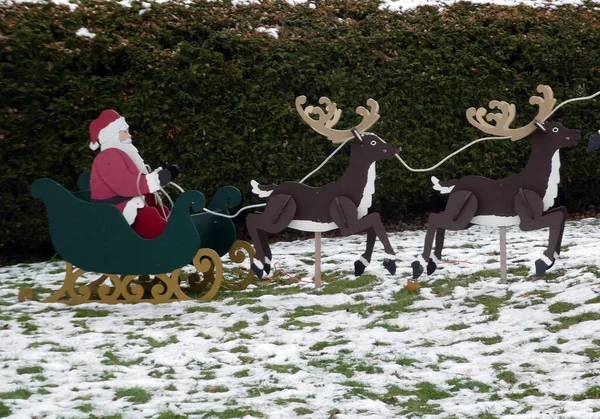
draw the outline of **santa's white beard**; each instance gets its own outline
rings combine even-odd
[[[149,173],[148,169],[145,164],[139,153],[137,148],[131,143],[131,139],[126,142],[122,142],[117,138],[115,139],[101,144],[101,151],[111,148],[115,148],[120,150],[126,153],[132,160],[136,166],[138,170],[144,174],[148,174]]]

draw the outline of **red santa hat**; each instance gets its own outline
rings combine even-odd
[[[116,136],[118,136],[120,131],[128,129],[128,125],[123,117],[121,117],[115,110],[106,110],[101,113],[99,117],[91,123],[89,129],[91,142],[89,146],[92,150],[96,150],[99,146],[99,145],[111,140]]]

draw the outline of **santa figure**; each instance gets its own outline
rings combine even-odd
[[[161,234],[166,226],[169,213],[167,207],[158,204],[158,199],[154,194],[179,174],[176,166],[170,166],[165,169],[159,168],[151,172],[132,143],[129,127],[124,118],[113,110],[105,110],[90,125],[90,147],[93,151],[100,147],[100,152],[93,161],[90,181],[91,195],[91,203],[105,203],[114,205],[122,212],[124,217],[138,235],[148,239],[154,238]]]

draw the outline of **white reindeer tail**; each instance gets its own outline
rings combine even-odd
[[[262,185],[259,185],[257,181],[253,180],[251,180],[252,192],[262,198],[264,198],[270,196],[273,191],[272,189],[270,190],[263,190],[259,187]]]
[[[445,181],[443,186],[440,182],[435,176],[431,176],[431,180],[433,184],[433,189],[438,191],[443,194],[447,194],[451,192],[454,188],[457,182],[456,180],[450,181]]]

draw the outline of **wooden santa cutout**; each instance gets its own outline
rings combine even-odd
[[[382,242],[385,251],[390,257],[385,259],[383,265],[391,274],[395,274],[396,264],[392,257],[395,253],[390,243],[378,213],[367,214],[372,202],[372,196],[375,191],[375,161],[392,158],[398,150],[394,145],[386,143],[376,135],[365,131],[371,127],[379,118],[379,106],[375,100],[369,99],[367,103],[370,108],[358,107],[355,112],[363,117],[361,123],[353,129],[345,130],[333,129],[341,115],[341,110],[327,98],[321,98],[319,103],[325,106],[325,110],[318,107],[308,106],[303,109],[302,105],[306,103],[306,96],[301,96],[296,99],[296,109],[304,121],[317,132],[325,136],[333,143],[340,143],[353,138],[357,140],[352,143],[349,165],[345,173],[338,181],[319,187],[312,187],[296,182],[285,182],[279,185],[261,185],[252,180],[253,192],[262,197],[267,198],[267,204],[264,212],[250,214],[247,218],[247,226],[257,253],[251,268],[259,278],[269,273],[272,255],[266,237],[267,233],[277,233],[289,227],[297,230],[313,232],[322,232],[338,229],[345,235],[367,232],[367,244],[365,253],[355,262],[355,275],[361,275],[370,262],[376,237]],[[319,119],[312,119],[311,114],[317,114]]]
[[[537,89],[542,96],[532,96],[529,103],[540,107],[537,116],[529,124],[517,129],[508,128],[515,118],[515,105],[494,100],[489,103],[489,109],[500,109],[499,113],[488,114],[485,108],[471,108],[467,110],[467,118],[470,123],[482,131],[490,134],[510,137],[513,142],[532,134],[532,151],[526,167],[519,173],[500,180],[494,180],[477,176],[466,176],[459,180],[439,181],[433,176],[434,189],[450,196],[443,213],[430,214],[423,253],[412,263],[413,279],[418,278],[426,268],[428,276],[434,272],[442,257],[445,230],[464,230],[475,224],[503,227],[517,225],[525,232],[548,227],[550,231],[548,245],[542,256],[535,262],[537,276],[543,275],[554,263],[559,254],[567,212],[565,206],[550,210],[557,195],[560,178],[559,170],[560,166],[559,149],[576,145],[580,138],[579,131],[565,128],[560,124],[552,121],[546,122],[556,104],[550,86],[540,85]],[[431,254],[435,238],[435,252]]]

